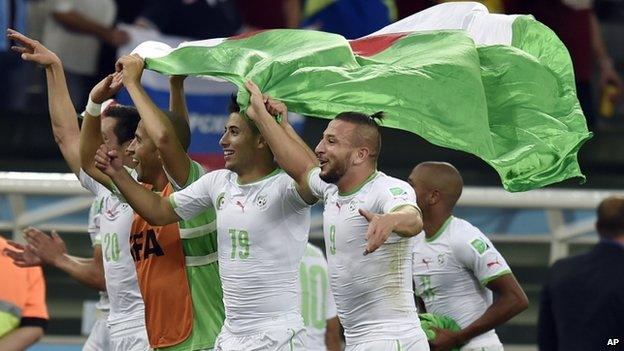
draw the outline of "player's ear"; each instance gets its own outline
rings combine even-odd
[[[266,140],[259,132],[256,136],[256,145],[258,149],[267,148],[269,148],[268,142]]]
[[[363,163],[368,159],[370,152],[370,150],[366,147],[361,147],[357,149],[356,149],[353,155],[353,164],[355,165]]]
[[[434,205],[441,201],[441,194],[439,190],[437,189],[435,189],[429,193],[428,199],[429,205]]]

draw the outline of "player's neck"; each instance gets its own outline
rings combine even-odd
[[[158,173],[152,181],[151,183],[152,185],[152,190],[158,192],[162,191],[166,186],[168,184],[168,180],[165,173],[163,172],[158,172]]]
[[[262,179],[266,177],[276,170],[279,167],[273,163],[258,163],[242,171],[237,172],[238,179],[238,183],[242,185],[252,183]]]
[[[376,172],[377,172],[375,168],[371,167],[356,169],[352,167],[340,178],[336,184],[338,188],[340,194],[350,194],[358,190],[373,177]]]
[[[447,211],[434,211],[427,211],[427,213],[422,215],[424,219],[423,225],[423,229],[425,233],[426,238],[431,238],[435,236],[440,230],[447,220],[451,215],[451,213]]]

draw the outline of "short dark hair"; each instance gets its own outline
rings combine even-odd
[[[359,127],[369,128],[373,133],[366,134],[363,130],[358,137],[361,138],[362,143],[368,141],[371,147],[373,146],[370,157],[377,159],[381,148],[381,129],[380,127],[385,117],[384,111],[379,111],[371,115],[369,115],[362,113],[349,111],[347,112],[343,112],[337,115],[334,119],[354,124]]]
[[[240,113],[240,107],[237,102],[237,98],[236,94],[231,94],[230,96],[230,100],[228,106],[228,113]]]
[[[612,196],[603,200],[598,206],[596,228],[602,238],[613,238],[624,235],[624,197]]]
[[[256,135],[260,133],[258,128],[257,127],[254,122],[247,117],[240,114],[240,107],[237,102],[237,98],[236,94],[231,94],[230,96],[230,100],[228,106],[228,112],[229,114],[236,113],[240,115],[245,121],[252,131],[253,134]]]
[[[133,139],[140,119],[138,111],[135,107],[123,105],[113,105],[106,108],[104,115],[108,118],[114,118],[116,121],[113,131],[118,140],[119,144],[122,144]]]

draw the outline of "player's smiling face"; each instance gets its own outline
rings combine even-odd
[[[139,122],[135,135],[135,137],[127,149],[129,154],[132,158],[136,165],[137,177],[138,181],[152,185],[154,177],[162,170],[162,165],[158,156],[158,152],[157,148],[145,130],[142,122]]]
[[[132,139],[120,144],[117,136],[114,131],[117,123],[118,123],[117,119],[113,118],[105,118],[107,117],[101,119],[101,132],[104,143],[109,150],[116,150],[121,153],[123,158],[122,160],[124,165],[128,167],[134,168],[136,164],[131,156],[128,152],[128,148],[132,141]]]
[[[354,131],[354,125],[340,120],[333,120],[328,125],[321,140],[315,149],[315,152],[319,161],[321,170],[320,176],[323,181],[330,183],[336,183],[346,172],[351,162],[351,157],[356,150],[351,140],[351,135]]]
[[[227,169],[238,173],[243,167],[247,167],[254,161],[257,150],[258,140],[258,135],[254,132],[246,121],[237,113],[231,113],[225,127],[224,133],[220,140],[220,144],[223,150],[225,163]]]

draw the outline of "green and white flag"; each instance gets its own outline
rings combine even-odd
[[[174,49],[160,42],[144,42],[133,51],[146,59],[147,68],[167,75],[182,74],[224,79],[238,85],[238,101],[244,111],[249,100],[243,82],[250,78],[267,94],[286,103],[290,110],[304,115],[330,119],[340,112],[355,111],[371,114],[378,111],[385,111],[388,116],[383,126],[401,129],[417,134],[434,144],[471,153],[483,159],[498,172],[506,189],[510,191],[525,191],[575,177],[583,177],[577,161],[577,153],[582,144],[591,137],[577,99],[571,60],[566,48],[552,31],[531,17],[490,14],[484,6],[478,3],[463,2],[442,4],[408,17],[364,38],[349,41],[338,35],[308,30],[268,30],[230,38],[187,42]]]

